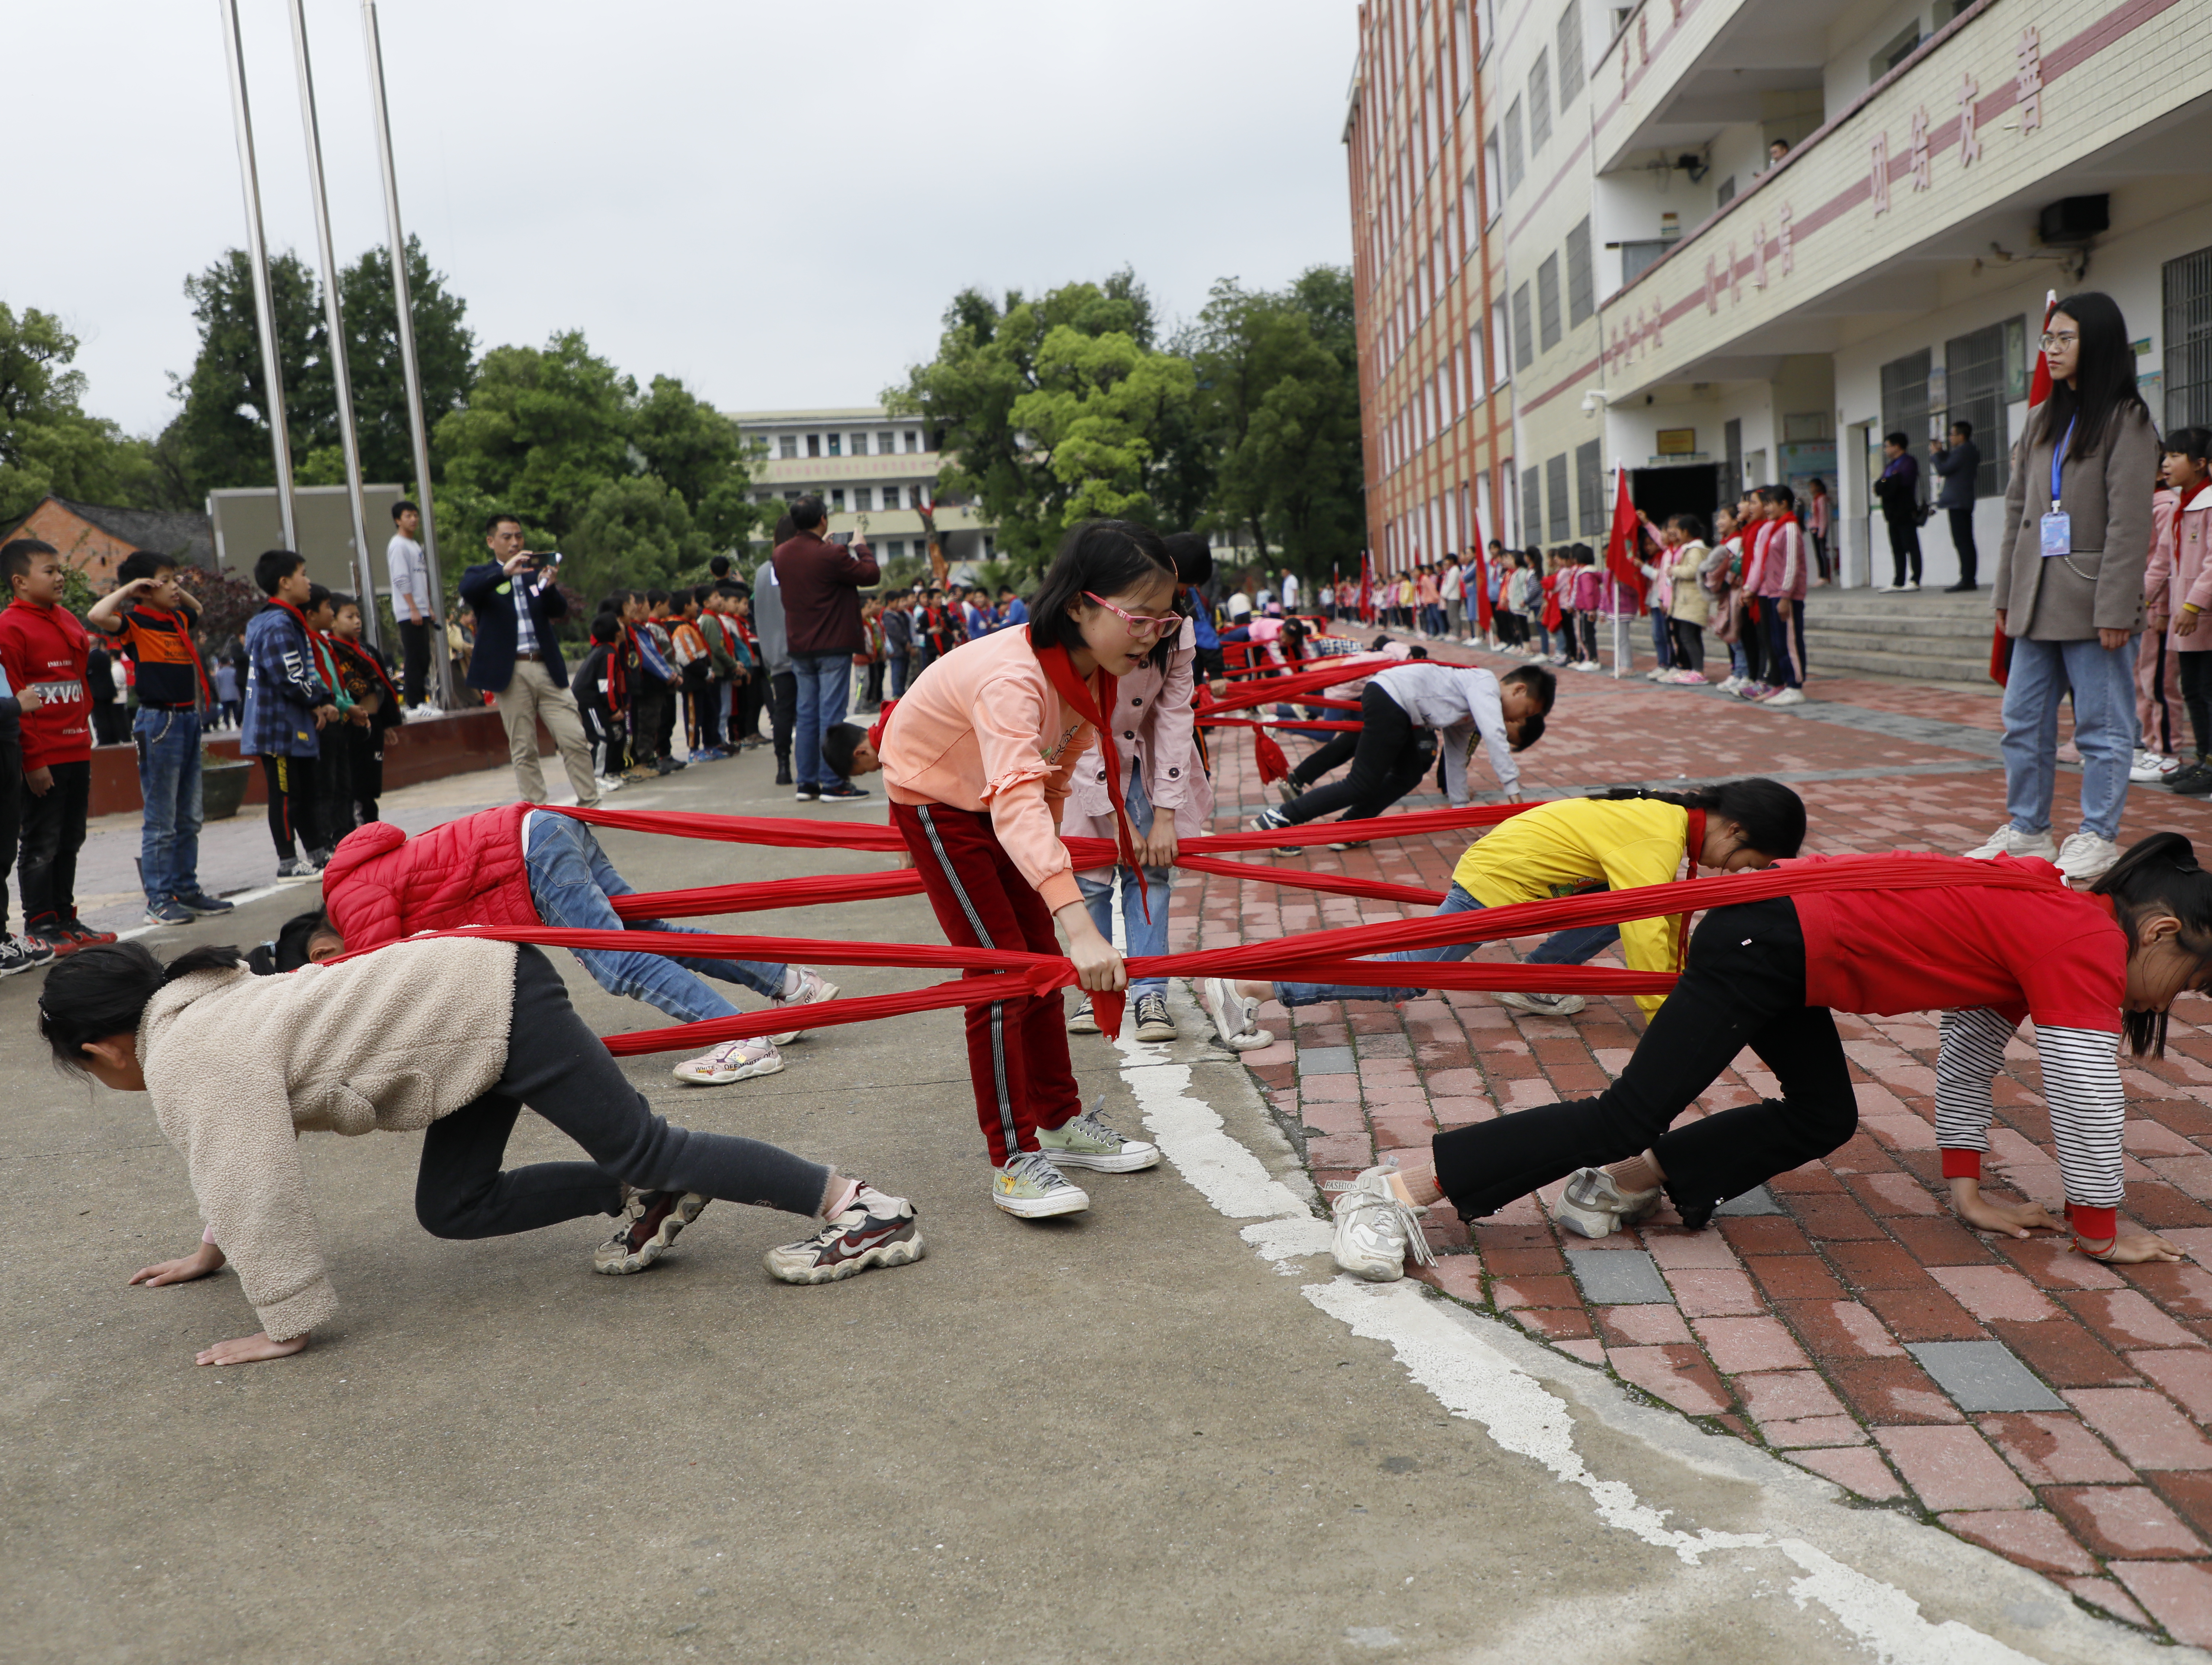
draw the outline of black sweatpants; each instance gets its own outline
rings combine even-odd
[[[1538,1107],[1439,1134],[1432,1144],[1438,1182],[1463,1218],[1476,1219],[1585,1165],[1601,1165],[1652,1151],[1667,1178],[1667,1189],[1686,1224],[1702,1226],[1716,1205],[1839,1147],[1856,1130],[1856,1106],[1846,1060],[1828,1008],[1806,1006],[1806,946],[1794,902],[1784,896],[1708,913],[1693,934],[1685,971],[1615,1082],[1595,1098]],[[1673,1123],[1726,1070],[1746,1046],[1776,1075],[1783,1097],[1712,1114],[1670,1133]]]
[[[1978,560],[1974,526],[1974,510],[1970,505],[1963,507],[1953,507],[1948,510],[1948,525],[1960,566],[1961,584],[1971,586],[1976,584]]]
[[[1352,766],[1344,780],[1311,787],[1280,811],[1290,823],[1301,825],[1341,809],[1350,809],[1352,820],[1377,816],[1418,785],[1435,757],[1431,731],[1416,726],[1407,711],[1377,684],[1370,681],[1362,694],[1360,730],[1340,733],[1298,766],[1292,777],[1301,784],[1314,780],[1349,759]]]
[[[796,724],[797,694],[795,671],[787,668],[773,675],[769,704],[774,750],[780,774],[789,772],[793,742]]]
[[[16,876],[27,929],[44,930],[67,924],[77,917],[74,888],[78,856],[86,837],[92,765],[88,760],[50,764],[52,784],[44,794],[31,793],[27,785],[21,790],[21,851]]]
[[[1916,584],[1921,581],[1923,567],[1917,521],[1909,514],[1903,517],[1889,515],[1885,512],[1893,567],[1893,586],[1901,586],[1909,580]]]
[[[1675,617],[1668,621],[1675,668],[1703,671],[1706,657],[1704,639],[1704,627]]]
[[[310,851],[321,847],[321,822],[317,796],[317,757],[262,754],[260,759],[267,799],[267,822],[279,860],[295,858],[301,853],[295,839]]]
[[[347,830],[380,820],[379,803],[383,789],[383,749],[386,730],[373,722],[366,727],[348,724],[346,734],[350,818],[346,824]]]
[[[404,660],[403,699],[410,709],[422,703],[426,690],[430,650],[430,625],[428,620],[415,623],[402,618],[397,623]]]
[[[641,1189],[685,1191],[811,1217],[819,1208],[830,1170],[760,1140],[683,1129],[655,1114],[571,1006],[559,975],[541,951],[525,944],[518,951],[509,1047],[502,1075],[491,1089],[427,1129],[418,1175],[416,1210],[424,1230],[445,1238],[484,1238],[621,1211],[624,1182]],[[505,1146],[525,1105],[577,1141],[592,1161],[539,1164],[502,1171]]]
[[[2212,759],[2212,651],[2183,651],[2178,653],[2178,682],[2179,692],[2190,720],[2197,760]]]
[[[652,767],[662,755],[661,737],[665,723],[672,717],[668,684],[640,671],[629,702],[629,751],[633,767]]]

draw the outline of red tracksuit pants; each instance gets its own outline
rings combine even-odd
[[[988,815],[935,804],[911,805],[893,801],[890,808],[948,940],[956,946],[1060,953],[1050,911],[1000,845]],[[1070,1063],[1063,1002],[1056,990],[1045,997],[1025,997],[965,1008],[967,1045],[979,1119],[994,1164],[1002,1165],[1017,1152],[1037,1150],[1036,1129],[1059,1127],[1081,1111],[1080,1094]]]

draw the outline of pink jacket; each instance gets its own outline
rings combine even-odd
[[[2168,647],[2173,650],[2191,653],[2212,651],[2212,484],[2199,488],[2172,516],[2172,532],[2154,538],[2151,563],[2146,572],[2146,591],[2149,590],[2152,572],[2164,558],[2169,567],[2171,617],[2167,629]],[[2187,637],[2179,635],[2178,627],[2185,616],[2185,606],[2192,605],[2200,610],[2194,629]]]
[[[1765,523],[1764,556],[1758,593],[1768,598],[1802,600],[1807,590],[1807,565],[1804,556],[1804,535],[1795,518],[1786,518]]]
[[[1147,798],[1158,811],[1172,814],[1178,839],[1204,834],[1213,808],[1212,789],[1197,754],[1192,702],[1196,636],[1187,622],[1163,671],[1146,665],[1119,682],[1114,738],[1126,793],[1130,769],[1138,770]],[[1078,761],[1060,830],[1065,836],[1116,837],[1103,753],[1094,741]]]
[[[1579,613],[1595,613],[1602,596],[1603,579],[1598,568],[1594,566],[1577,568],[1573,592],[1575,611]]]
[[[1094,730],[1061,702],[1031,648],[1028,629],[1012,629],[964,642],[929,665],[909,687],[885,727],[881,750],[887,793],[894,801],[910,805],[936,803],[990,815],[994,832],[1014,865],[1054,911],[1081,898],[1058,824],[1075,762],[1091,742]]]

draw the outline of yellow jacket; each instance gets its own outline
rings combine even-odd
[[[1595,880],[1614,890],[1670,882],[1677,877],[1686,856],[1690,811],[1673,805],[1645,799],[1566,799],[1539,805],[1499,825],[1468,848],[1453,871],[1452,880],[1488,908],[1565,896]],[[1680,971],[1680,918],[1674,916],[1630,921],[1620,927],[1624,957],[1631,970]],[[1656,1011],[1665,997],[1654,994],[1634,997],[1647,1018]]]

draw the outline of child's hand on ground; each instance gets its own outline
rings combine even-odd
[[[155,1287],[197,1279],[210,1275],[227,1263],[224,1252],[215,1243],[202,1242],[191,1255],[143,1267],[130,1279],[129,1285]]]
[[[2166,1239],[2151,1233],[2138,1233],[2117,1237],[2108,1251],[2098,1252],[2092,1257],[2108,1263],[2132,1264],[2155,1261],[2179,1261],[2188,1258],[2183,1251]],[[2099,1246],[2086,1239],[2076,1239],[2095,1249]]]
[[[283,1341],[272,1340],[264,1331],[250,1336],[220,1342],[196,1354],[195,1363],[201,1365],[225,1365],[281,1358],[298,1352],[306,1347],[308,1337],[305,1334]]]
[[[2063,1231],[2067,1228],[2038,1203],[2027,1200],[2012,1204],[1997,1203],[1976,1192],[1964,1196],[1954,1195],[1954,1203],[1961,1220],[1978,1229],[1999,1232],[2022,1240],[2036,1231]]]

